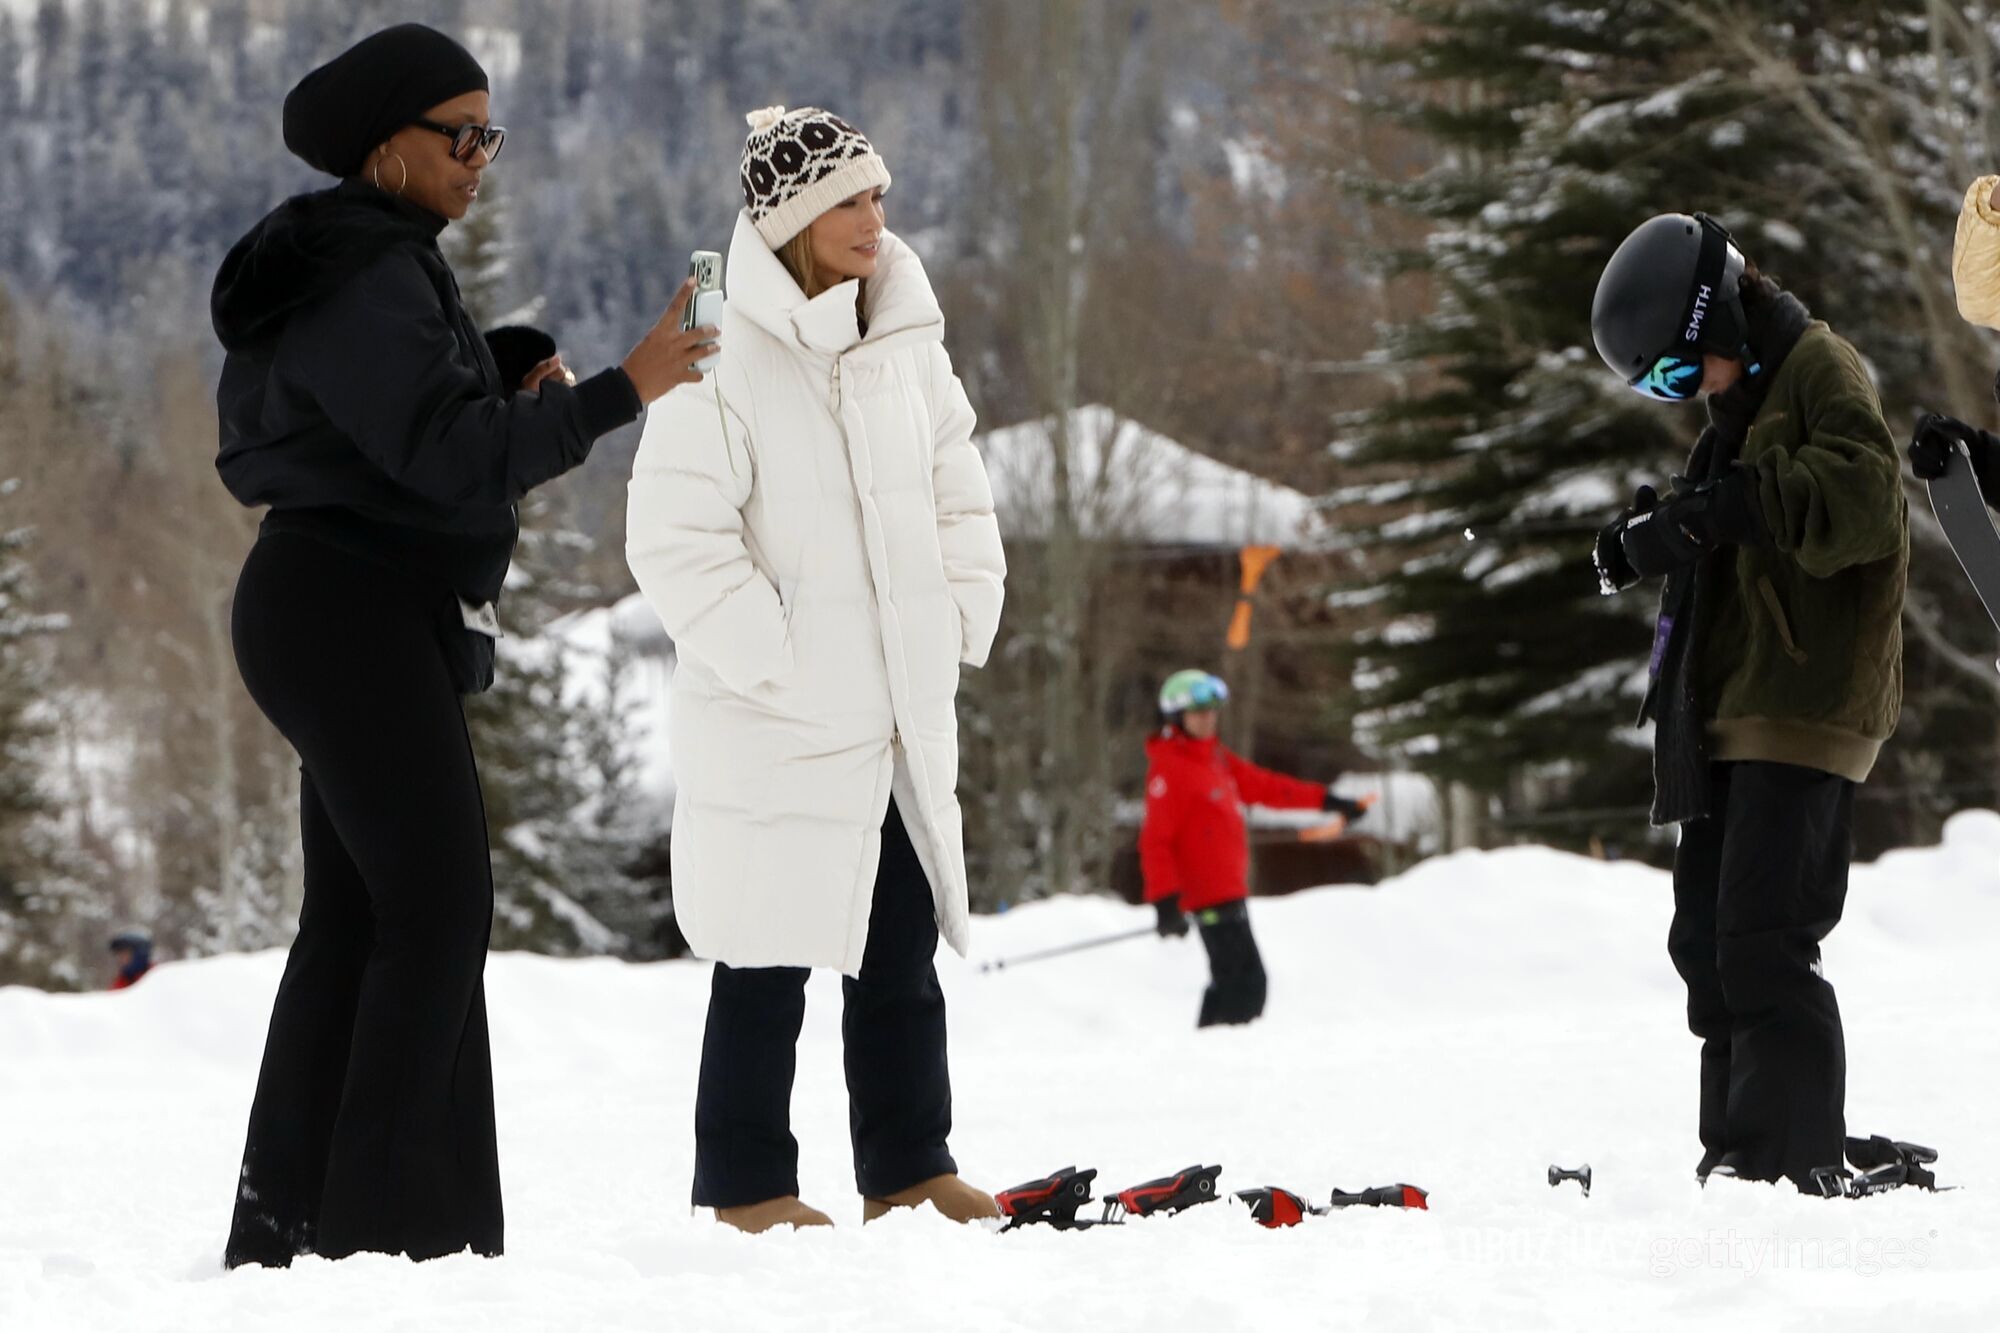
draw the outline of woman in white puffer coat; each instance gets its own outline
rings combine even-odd
[[[882,226],[888,169],[863,135],[825,110],[753,112],[743,165],[744,208],[729,249],[720,363],[704,383],[665,400],[648,418],[629,493],[627,561],[677,649],[670,739],[677,785],[671,861],[677,921],[698,956],[716,959],[696,1116],[695,1202],[745,1230],[829,1220],[799,1201],[788,1106],[808,968],[825,965],[846,973],[843,1030],[856,1174],[865,1218],[927,1201],[959,1220],[995,1214],[992,1198],[959,1180],[945,1141],[951,1123],[943,1002],[933,963],[938,935],[965,952],[968,888],[958,803],[955,699],[960,665],[981,665],[997,630],[1005,569],[988,479],[970,438],[975,418],[942,344],[943,317],[918,257]]]

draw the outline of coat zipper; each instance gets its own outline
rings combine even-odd
[[[851,455],[852,443],[848,438],[844,423],[841,419],[843,358],[837,355],[833,360],[833,370],[830,388],[830,410],[843,443],[843,448]],[[899,723],[892,725],[892,748],[902,748]]]

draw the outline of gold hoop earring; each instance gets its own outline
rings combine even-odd
[[[394,157],[398,162],[401,169],[401,179],[396,190],[392,192],[397,198],[403,195],[408,183],[407,163],[396,153],[382,155],[388,157]],[[383,189],[380,179],[380,169],[382,158],[378,157],[373,168],[373,183],[378,190]]]

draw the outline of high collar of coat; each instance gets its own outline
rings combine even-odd
[[[844,281],[810,300],[756,230],[746,210],[739,214],[727,261],[725,282],[728,305],[780,341],[809,358],[828,360],[850,354],[869,357],[923,342],[942,342],[944,318],[920,260],[908,246],[887,229],[881,234],[876,275],[866,282],[868,330],[862,334],[858,303],[863,284],[856,280]]]
[[[1163,727],[1148,738],[1146,747],[1150,755],[1162,756],[1172,754],[1182,755],[1200,761],[1211,761],[1219,744],[1219,737],[1197,738],[1178,727]]]

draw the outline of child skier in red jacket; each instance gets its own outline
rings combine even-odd
[[[1250,1022],[1262,1014],[1268,980],[1247,917],[1249,846],[1243,806],[1336,811],[1351,821],[1365,812],[1362,804],[1334,795],[1329,786],[1274,773],[1241,759],[1217,741],[1218,710],[1229,694],[1221,678],[1194,669],[1171,675],[1158,696],[1164,726],[1147,743],[1149,766],[1140,850],[1146,901],[1157,906],[1161,935],[1186,934],[1186,914],[1194,915],[1211,964],[1211,983],[1204,994],[1197,1026]]]

